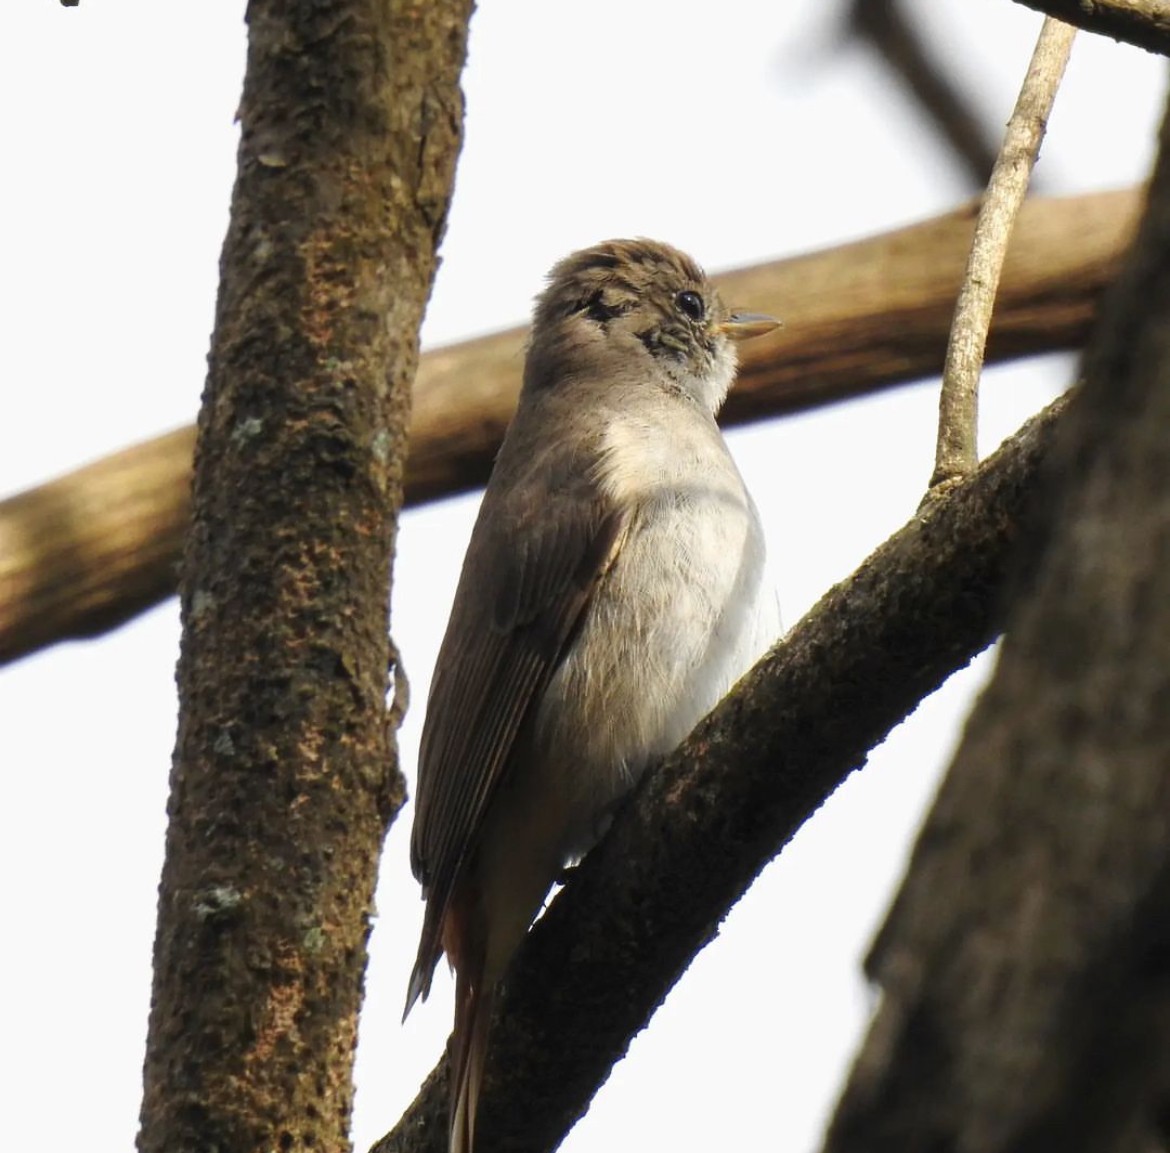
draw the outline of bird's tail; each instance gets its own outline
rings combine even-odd
[[[489,1029],[497,986],[467,976],[463,970],[457,974],[454,1030],[449,1048],[450,1126],[449,1153],[472,1153],[477,1109],[483,1076]]]

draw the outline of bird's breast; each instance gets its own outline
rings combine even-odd
[[[630,512],[627,531],[617,557],[596,590],[575,641],[550,686],[540,710],[538,738],[572,812],[569,853],[585,848],[596,820],[633,782],[650,761],[676,746],[759,654],[757,623],[764,566],[764,544],[756,510],[715,424],[695,411],[693,421],[671,422],[669,437],[661,424],[631,420],[612,424],[605,434],[594,479],[611,501]]]

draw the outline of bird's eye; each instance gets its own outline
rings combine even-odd
[[[705,312],[705,305],[701,296],[693,291],[685,291],[678,294],[676,301],[678,308],[686,315],[696,322],[703,319]]]

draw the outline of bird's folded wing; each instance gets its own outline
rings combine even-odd
[[[505,773],[516,737],[560,664],[597,584],[619,552],[627,518],[598,497],[595,488],[576,497],[563,493],[543,508],[534,502],[521,516],[482,517],[471,542],[429,698],[421,746],[411,865],[427,891],[428,907],[419,957],[437,959],[442,921],[463,864],[473,848],[491,799]]]

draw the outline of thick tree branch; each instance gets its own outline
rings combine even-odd
[[[179,726],[172,772],[138,1148],[143,1153],[345,1151],[349,1145],[353,1061],[374,884],[385,830],[403,796],[392,728],[385,709],[389,647],[387,601],[421,317],[432,284],[462,130],[461,73],[471,0],[335,0],[251,0],[238,166],[197,443],[190,528],[184,556]]]
[[[1170,482],[1166,441],[1170,415],[1170,118],[1167,114],[1147,214],[1125,269],[1108,295],[1083,370],[1084,382],[1054,445],[1045,532],[1027,582],[1021,582],[995,676],[976,707],[869,966],[884,995],[829,1134],[830,1153],[886,1153],[942,1149],[988,1153],[1127,1153],[1166,1148],[1170,1091]]]
[[[1000,589],[1039,469],[1064,401],[1034,420],[968,479],[907,525],[811,611],[660,768],[651,773],[530,934],[510,974],[505,1002],[496,1022],[477,1137],[480,1153],[550,1151],[587,1107],[597,1087],[754,877],[847,775],[864,763],[869,750],[928,693],[991,641],[1001,625]],[[445,1063],[441,1062],[395,1130],[375,1146],[376,1153],[441,1153],[446,1135]]]
[[[103,633],[175,592],[178,562],[190,514],[191,463],[196,430],[190,426],[139,444],[0,503],[0,662],[14,659],[55,640]]]
[[[720,277],[728,295],[783,316],[787,326],[776,338],[744,346],[748,355],[723,415],[732,424],[842,399],[940,371],[953,307],[971,239],[974,211],[969,208],[897,232]],[[187,474],[193,432],[182,429],[0,503],[0,661],[10,660],[56,640],[109,628],[173,591],[178,540],[189,511]],[[1140,192],[1133,190],[1026,203],[1008,256],[987,355],[995,360],[1077,345],[1087,333],[1099,293],[1112,276],[1135,221]],[[417,377],[406,483],[408,503],[426,500],[483,483],[514,405],[525,333],[520,329],[424,354]]]
[[[1020,4],[1057,18],[1090,32],[1101,34],[1164,55],[1170,55],[1170,9],[1164,0],[1015,0]]]

